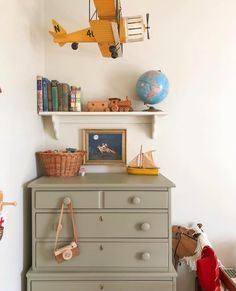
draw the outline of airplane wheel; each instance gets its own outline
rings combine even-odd
[[[109,51],[112,53],[115,52],[116,48],[116,47],[112,45],[112,46],[109,47]]]
[[[73,50],[77,50],[78,48],[78,43],[75,43],[75,42],[71,44],[71,46]]]
[[[114,60],[115,59],[118,57],[118,53],[116,52],[112,52],[111,56]]]

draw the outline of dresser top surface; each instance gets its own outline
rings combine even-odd
[[[27,187],[32,188],[85,188],[89,187],[94,189],[95,187],[104,189],[115,188],[123,189],[140,188],[152,189],[161,188],[168,188],[175,187],[175,184],[161,174],[157,176],[149,176],[129,175],[125,173],[88,173],[84,176],[68,177],[48,177],[44,176],[36,179],[29,183]]]

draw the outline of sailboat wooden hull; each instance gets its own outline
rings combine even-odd
[[[128,174],[137,175],[151,175],[155,176],[159,175],[160,171],[160,169],[158,168],[147,168],[131,167],[127,167],[127,172]]]

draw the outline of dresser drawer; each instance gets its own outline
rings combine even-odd
[[[168,207],[168,192],[166,191],[105,191],[105,208],[158,208],[167,209]]]
[[[69,197],[72,201],[73,205],[73,208],[99,208],[100,206],[99,191],[36,191],[35,194],[35,208],[38,209],[57,209],[61,208],[61,206],[62,202],[65,197]]]
[[[167,212],[153,213],[104,213],[100,212],[98,213],[75,213],[74,215],[78,231],[79,238],[120,238],[168,238],[168,216]],[[57,225],[59,216],[59,213],[36,213],[36,238],[55,238]],[[72,231],[70,214],[66,213],[63,217],[63,225],[60,234],[60,239],[72,237]]]
[[[79,242],[80,255],[62,263],[58,264],[55,259],[53,254],[54,244],[53,242],[37,242],[35,247],[36,251],[36,257],[35,268],[53,268],[65,270],[74,269],[78,267],[85,268],[89,268],[89,270],[101,268],[106,268],[108,272],[112,268],[157,268],[161,270],[168,270],[168,242],[151,242],[153,243],[145,242],[141,243],[135,242],[136,243],[124,242]],[[68,242],[60,243],[58,247],[66,246]]]
[[[102,290],[107,291],[144,291],[142,290],[149,291],[172,291],[172,281],[32,281],[31,286],[31,290],[27,291],[98,291]]]

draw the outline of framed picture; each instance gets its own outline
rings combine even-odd
[[[85,158],[85,164],[94,164],[98,165],[111,164],[126,164],[126,129],[83,129],[83,147],[85,151],[87,151]]]

